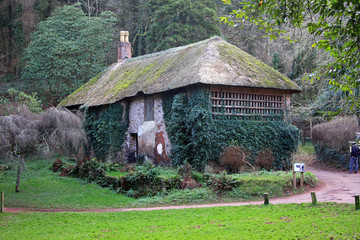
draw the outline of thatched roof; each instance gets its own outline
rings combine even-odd
[[[184,87],[194,84],[206,84],[262,88],[281,89],[296,92],[300,91],[299,87],[289,79],[272,68],[219,37],[214,37],[207,40],[181,47],[174,48],[160,52],[129,59],[121,63],[116,63],[110,66],[104,71],[85,84],[69,96],[58,105],[63,106],[85,105],[90,106],[101,105],[115,102],[124,98],[134,96],[139,92],[147,94],[153,94]]]

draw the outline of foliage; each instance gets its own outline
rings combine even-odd
[[[257,166],[258,166],[262,169],[271,170],[274,168],[274,161],[275,159],[273,155],[271,150],[269,149],[262,149],[258,154],[255,161]]]
[[[25,66],[23,76],[32,90],[36,90],[43,97],[51,98],[52,104],[56,105],[66,96],[72,92],[98,73],[103,70],[108,63],[106,57],[111,47],[113,36],[112,25],[115,19],[112,14],[108,12],[104,12],[98,17],[86,17],[80,8],[73,6],[65,6],[56,9],[49,18],[39,23],[36,30],[31,35],[32,40],[26,49],[24,55]]]
[[[108,157],[114,160],[119,159],[119,156],[115,156],[121,149],[121,147],[124,141],[125,133],[128,127],[129,122],[128,117],[129,112],[128,110],[128,106],[118,102],[104,107],[93,107],[85,109],[85,115],[84,128],[86,132],[89,139],[90,144],[97,158],[104,161]]]
[[[358,13],[360,6],[359,1],[347,0],[325,0],[305,1],[275,0],[261,1],[260,5],[258,1],[253,0],[251,1],[242,2],[241,8],[232,12],[232,15],[241,21],[248,21],[259,26],[260,28],[265,29],[267,36],[271,39],[276,39],[279,35],[292,41],[291,36],[284,30],[284,26],[290,26],[294,28],[306,28],[311,35],[318,37],[317,42],[312,46],[328,52],[332,59],[329,63],[323,63],[318,71],[314,71],[308,78],[319,78],[322,74],[329,79],[329,83],[337,90],[341,90],[352,108],[359,104],[358,100],[359,74],[360,62],[358,61],[360,54],[360,49],[358,44],[358,37],[360,17]],[[223,16],[222,20],[230,24],[234,24],[234,22]],[[226,0],[225,3],[231,4],[231,0]]]
[[[55,153],[71,156],[73,156],[79,152],[86,144],[86,135],[82,129],[81,118],[75,114],[66,109],[61,109],[51,108],[40,114],[31,113],[25,106],[18,115],[4,116],[0,117],[0,142],[1,147],[0,156],[2,157],[20,153],[23,156],[33,156],[37,154],[44,155],[48,157]]]
[[[301,162],[305,163],[305,166],[312,166],[317,160],[315,155],[313,152],[309,153],[303,150],[299,149],[299,150],[291,155],[291,162],[294,163],[301,163]],[[314,148],[312,151],[316,152],[315,151]]]
[[[203,171],[204,167],[208,162],[217,158],[217,148],[215,140],[216,136],[211,114],[208,108],[208,102],[207,93],[202,88],[194,88],[188,96],[181,93],[177,94],[173,97],[165,96],[164,103],[164,113],[167,129],[172,146],[171,157],[173,165],[178,166],[182,165],[186,162],[199,171]]]
[[[215,35],[219,35],[220,31],[218,25],[217,10],[214,1],[210,0],[165,0],[150,0],[148,5],[152,19],[149,29],[146,35],[147,49],[147,53],[163,50],[174,47],[185,45],[209,38]]]
[[[350,157],[349,146],[349,141],[355,141],[355,132],[359,131],[358,121],[356,117],[346,116],[344,117],[339,117],[329,122],[324,123],[317,125],[313,128],[313,142],[315,146],[316,155],[318,159],[328,165],[337,167],[346,168],[348,165]]]
[[[253,156],[257,156],[258,152],[265,148],[271,149],[272,152],[275,158],[274,165],[275,169],[281,169],[288,168],[290,163],[289,159],[292,152],[296,151],[299,137],[299,130],[294,126],[282,121],[262,121],[240,120],[219,119],[215,121],[217,133],[222,135],[223,139],[218,143],[222,146],[226,146],[233,142],[251,152]],[[252,159],[251,164],[254,165],[254,159]]]
[[[316,156],[319,161],[324,163],[329,166],[332,166],[337,168],[346,169],[349,167],[350,153],[351,152],[341,152],[336,149],[332,149],[327,147],[317,146],[315,146]]]
[[[230,176],[224,171],[216,178],[213,178],[212,181],[212,186],[213,186],[216,193],[220,195],[224,193],[225,192],[231,191],[239,185],[239,181]]]
[[[123,179],[128,173],[119,177],[111,177],[105,176],[103,179],[85,180],[67,177],[59,177],[59,173],[54,173],[49,170],[52,161],[44,159],[26,159],[26,170],[23,174],[22,179],[22,187],[24,191],[17,194],[13,192],[16,175],[16,168],[14,162],[7,163],[7,171],[0,171],[0,189],[5,192],[6,198],[5,207],[33,208],[82,209],[109,208],[129,207],[135,205],[139,207],[169,204],[178,204],[241,201],[244,199],[256,199],[265,192],[269,191],[272,196],[281,196],[286,189],[291,185],[292,177],[291,173],[277,172],[261,172],[236,175],[230,175],[242,184],[230,192],[224,192],[221,196],[217,196],[213,191],[211,178],[206,175],[194,177],[201,173],[191,173],[192,178],[203,184],[203,188],[188,189],[180,190],[178,185],[181,178],[173,169],[163,168],[159,168],[150,171],[159,173],[155,179],[161,179],[162,182],[156,184],[163,187],[157,187],[158,192],[154,192],[149,196],[144,196],[137,199],[129,198],[124,194],[116,194],[116,192],[121,186]],[[104,169],[111,169],[111,167],[102,163],[95,164],[92,161],[87,168],[94,172],[97,168]],[[76,167],[72,159],[61,158],[61,161],[65,163],[70,170],[69,166],[73,166],[72,173]],[[136,171],[142,169],[141,172],[147,174],[146,166],[127,171]],[[137,188],[132,188],[128,195],[138,194]],[[145,187],[152,188],[146,182]],[[119,167],[123,170],[124,166],[113,165]],[[308,171],[305,175],[305,184],[307,177]],[[4,163],[1,159],[0,163]],[[95,168],[88,168],[92,166]]]
[[[21,91],[18,91],[13,88],[11,88],[7,90],[7,92],[8,96],[0,97],[0,114],[3,115],[9,115],[19,113],[20,110],[21,112],[21,106],[26,106],[28,110],[32,112],[33,113],[41,113],[42,111],[42,104],[41,100],[39,100],[37,95],[35,91],[31,94],[27,94]]]
[[[229,119],[225,117],[220,117],[214,120],[208,107],[208,93],[203,89],[199,87],[193,89],[189,95],[179,93],[174,96],[163,96],[163,108],[167,129],[172,147],[171,159],[174,165],[178,166],[188,162],[197,170],[203,171],[205,165],[211,161],[216,161],[223,150],[233,142],[244,149],[248,149],[255,157],[259,151],[265,148],[270,148],[275,157],[274,166],[277,170],[289,167],[289,159],[292,152],[296,151],[299,135],[299,130],[295,127],[283,121],[262,121]]]
[[[225,167],[226,170],[230,173],[239,173],[241,169],[241,168],[244,164],[244,160],[249,157],[249,153],[245,151],[238,146],[235,146],[231,145],[227,147],[226,147],[224,151],[220,154],[220,164]]]
[[[355,141],[355,132],[359,131],[358,121],[356,117],[348,116],[343,117],[338,117],[329,122],[319,124],[314,126],[312,139],[315,146],[320,146],[323,148],[330,148],[336,150],[340,152],[349,152],[349,141]]]

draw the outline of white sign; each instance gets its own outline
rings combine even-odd
[[[303,163],[294,163],[294,172],[304,172],[304,170],[305,164]]]

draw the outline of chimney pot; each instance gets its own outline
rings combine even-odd
[[[129,32],[127,31],[120,31],[120,41],[118,45],[118,62],[121,62],[126,60],[127,59],[131,58],[131,44],[129,41]]]

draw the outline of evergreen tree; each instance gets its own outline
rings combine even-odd
[[[174,47],[180,46],[203,40],[212,36],[221,34],[218,25],[218,21],[216,5],[213,0],[150,0],[148,4],[152,18],[149,32],[147,32],[147,52],[154,52]]]
[[[78,6],[70,6],[66,5],[56,9],[51,16],[46,21],[40,22],[31,37],[31,41],[24,54],[25,68],[24,67],[23,77],[29,88],[38,92],[40,96],[51,100],[51,104],[56,104],[73,91],[105,68],[109,63],[107,60],[107,54],[110,50],[113,39],[113,31],[112,26],[115,20],[112,13],[108,12],[101,13],[99,17],[88,17],[84,13]]]

